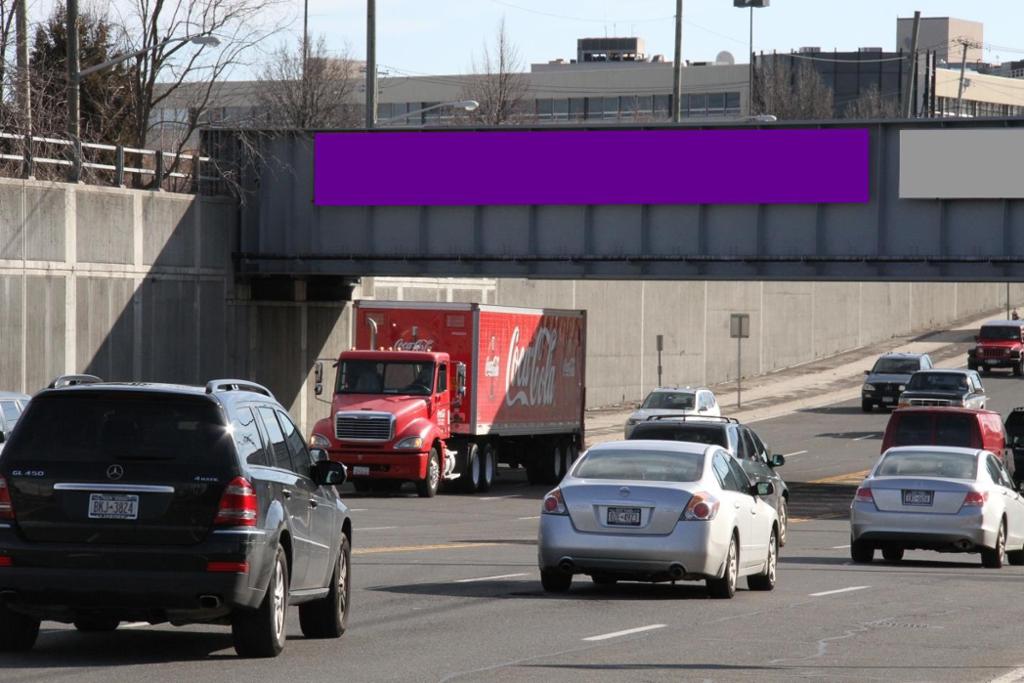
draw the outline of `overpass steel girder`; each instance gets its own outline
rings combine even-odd
[[[241,205],[241,233],[236,255],[241,275],[334,276],[515,277],[557,279],[924,281],[1024,281],[1024,197],[900,198],[901,131],[959,130],[1011,130],[1024,141],[1024,119],[922,120],[757,125],[752,127],[869,128],[870,196],[866,204],[782,204],[406,206],[317,206],[313,200],[313,139],[307,132],[264,137],[257,165],[241,178],[250,195]],[[396,158],[396,173],[430,173],[430,163]],[[992,169],[960,169],[954,157],[938,173],[969,173],[980,183]],[[772,173],[770,168],[745,173],[738,158],[736,182],[755,181],[756,173]]]

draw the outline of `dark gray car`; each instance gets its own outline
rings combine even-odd
[[[899,398],[913,374],[918,371],[931,369],[933,365],[928,354],[888,353],[878,358],[871,370],[865,371],[866,378],[862,387],[862,412],[871,412],[875,406],[893,408],[898,405]]]

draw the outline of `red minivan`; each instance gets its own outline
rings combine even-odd
[[[883,436],[881,452],[896,446],[934,445],[985,449],[1003,460],[1012,476],[1014,472],[1014,459],[1011,451],[1007,449],[1006,433],[1000,414],[991,410],[948,407],[909,407],[898,409],[892,413]]]

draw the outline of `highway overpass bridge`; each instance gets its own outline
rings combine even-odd
[[[263,136],[239,177],[248,194],[242,208],[237,260],[241,276],[329,279],[376,275],[600,279],[868,281],[1024,281],[1024,119],[986,119],[633,127],[299,132]],[[206,139],[222,153],[234,133],[219,130]]]

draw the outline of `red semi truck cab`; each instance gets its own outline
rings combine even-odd
[[[475,304],[420,304],[404,302],[359,301],[355,303],[354,348],[339,355],[330,416],[317,422],[311,440],[315,446],[326,450],[332,459],[345,463],[357,490],[396,488],[403,482],[414,481],[421,496],[432,497],[444,481],[455,481],[465,492],[490,490],[498,462],[524,466],[532,483],[557,483],[582,449],[585,375],[585,312],[498,307]]]

